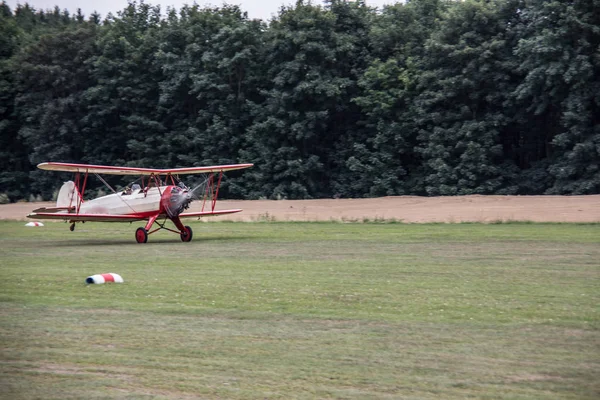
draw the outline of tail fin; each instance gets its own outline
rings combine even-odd
[[[77,192],[73,181],[68,181],[63,184],[60,190],[57,197],[56,207],[70,207],[75,205],[76,195],[77,197]]]

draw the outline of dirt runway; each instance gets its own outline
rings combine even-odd
[[[262,200],[250,201],[222,200],[217,203],[217,209],[243,208],[244,212],[214,218],[216,220],[253,221],[267,220],[276,221],[346,221],[393,220],[411,223],[441,222],[445,223],[468,222],[524,221],[545,222],[600,222],[600,195],[576,196],[490,196],[473,195],[469,196],[433,197],[402,196],[365,199],[278,200]],[[29,211],[42,206],[53,206],[53,203],[17,203],[0,206],[0,219],[17,220],[25,220]],[[199,211],[202,205],[197,202],[192,204],[190,211]]]

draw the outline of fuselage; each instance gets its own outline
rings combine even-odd
[[[142,189],[133,190],[130,194],[126,192],[119,192],[83,202],[78,213],[87,214],[104,214],[117,215],[140,214],[155,214],[161,211],[161,195],[169,191],[170,186],[161,186],[160,188],[152,187],[146,190]]]

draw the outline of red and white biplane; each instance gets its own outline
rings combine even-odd
[[[226,171],[248,168],[254,164],[240,164],[170,169],[156,169],[49,162],[38,164],[39,169],[75,173],[74,181],[65,182],[58,194],[56,207],[46,207],[37,209],[28,215],[29,218],[63,220],[71,222],[70,231],[74,230],[76,222],[96,221],[101,222],[124,222],[147,221],[144,227],[139,227],[136,231],[135,236],[137,243],[146,243],[149,235],[159,230],[164,229],[180,235],[182,241],[187,242],[191,241],[193,233],[191,227],[182,225],[181,218],[224,215],[240,212],[242,209],[215,210],[222,175]],[[179,176],[190,174],[207,174],[201,188],[203,193],[197,197],[202,201],[202,210],[197,212],[184,212],[195,197],[195,192],[180,181]],[[89,173],[95,175],[114,193],[84,202],[84,195]],[[140,176],[141,184],[136,183],[121,191],[116,191],[98,174]],[[164,227],[167,219],[172,221],[177,230]],[[159,226],[150,230],[155,223]]]

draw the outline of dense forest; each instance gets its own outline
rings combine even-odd
[[[250,162],[256,166],[241,173],[229,173],[221,193],[227,198],[308,198],[407,195],[524,194],[600,194],[600,0],[413,0],[376,10],[361,1],[331,0],[321,6],[300,0],[292,7],[283,7],[271,21],[251,19],[237,5],[212,8],[188,6],[176,11],[133,2],[117,14],[84,16],[79,10],[37,10],[26,4],[13,8],[0,4],[0,200],[50,199],[67,176],[35,169],[39,162],[58,161],[160,168]]]

